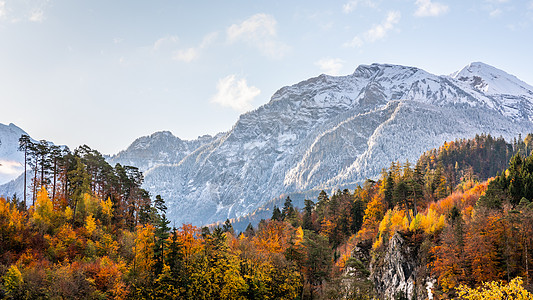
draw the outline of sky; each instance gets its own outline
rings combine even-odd
[[[330,75],[349,75],[361,64],[388,63],[418,67],[437,75],[446,75],[461,69],[472,62],[480,61],[501,69],[533,85],[533,0],[427,0],[261,1],[229,0],[225,1],[41,0],[0,0],[0,124],[14,123],[35,139],[45,139],[74,148],[84,143],[105,154],[113,154],[125,148],[138,137],[166,130],[183,139],[194,139],[200,136],[230,130],[241,114],[266,104],[276,90],[324,73]]]

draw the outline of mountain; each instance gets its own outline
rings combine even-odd
[[[169,218],[179,224],[186,222],[199,225],[247,215],[263,207],[270,200],[289,195],[301,195],[309,190],[330,189],[353,187],[368,178],[374,178],[393,161],[414,161],[425,151],[457,138],[467,138],[479,133],[485,133],[509,139],[533,131],[533,88],[515,77],[484,63],[473,63],[450,76],[436,76],[418,68],[386,64],[361,65],[350,75],[338,77],[323,75],[278,90],[267,104],[242,115],[230,131],[213,136],[205,136],[193,141],[184,141],[165,131],[137,139],[129,148],[110,158],[110,162],[139,166],[145,173],[145,187],[154,195],[160,194],[167,202]]]
[[[195,140],[191,141],[182,140],[168,131],[161,131],[148,136],[141,137],[137,139],[126,149],[113,156],[113,161],[119,162],[123,165],[130,165],[135,166],[144,172],[156,166],[176,163],[180,161],[186,156],[203,145],[210,142],[215,138],[208,135],[202,136]]]
[[[16,179],[19,175],[23,173],[24,169],[23,165],[24,161],[24,154],[20,151],[18,151],[19,139],[22,135],[27,133],[12,123],[8,125],[0,124],[0,184],[3,184],[11,180]]]

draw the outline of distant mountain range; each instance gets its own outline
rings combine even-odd
[[[265,204],[292,194],[300,200],[311,191],[353,187],[368,178],[374,178],[393,161],[414,161],[425,151],[457,138],[469,138],[481,132],[510,139],[533,131],[533,87],[498,69],[482,63],[473,63],[448,76],[436,76],[418,68],[385,64],[360,65],[352,75],[338,77],[323,75],[278,90],[267,104],[242,115],[230,131],[213,136],[204,136],[192,141],[184,141],[168,132],[159,132],[137,139],[125,150],[109,158],[109,162],[138,166],[145,174],[145,187],[153,195],[160,194],[167,202],[169,218],[178,224],[185,223],[200,225],[243,216],[265,208]],[[0,187],[0,194],[7,193],[8,187]]]

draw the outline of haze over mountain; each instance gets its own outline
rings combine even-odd
[[[192,141],[182,140],[168,132],[159,132],[137,139],[125,150],[109,158],[110,162],[138,166],[145,175],[144,187],[154,195],[160,194],[167,202],[169,218],[178,224],[185,223],[200,225],[246,215],[259,208],[270,200],[284,195],[314,190],[353,187],[368,178],[374,178],[393,161],[415,161],[422,152],[441,145],[444,141],[472,137],[476,134],[485,133],[510,139],[533,131],[533,87],[502,71],[482,63],[473,63],[448,76],[436,76],[418,68],[385,64],[360,65],[352,75],[338,77],[323,75],[278,90],[267,104],[242,115],[230,131],[212,136],[204,136]],[[0,194],[10,195],[21,186],[12,182],[0,188]]]
[[[19,140],[20,136],[27,133],[12,123],[8,125],[0,124],[0,185],[18,177],[24,170],[23,161],[24,163],[24,156],[22,152],[18,151]]]

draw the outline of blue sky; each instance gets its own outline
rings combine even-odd
[[[190,139],[231,129],[240,114],[265,104],[277,89],[321,74],[350,75],[359,64],[388,63],[415,66],[438,75],[451,73],[474,61],[481,61],[501,69],[533,85],[533,0],[481,0],[473,1],[416,0],[274,1],[157,1],[0,0],[0,123],[15,123],[37,139],[47,139],[73,148],[84,143],[108,155],[125,148],[137,137],[166,129],[181,138]]]

